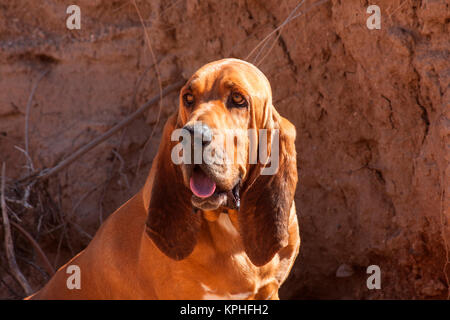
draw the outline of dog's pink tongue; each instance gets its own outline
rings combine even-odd
[[[202,170],[194,170],[194,171],[190,179],[190,187],[192,192],[198,197],[202,198],[206,198],[210,196],[215,192],[216,186],[215,182],[208,177]]]

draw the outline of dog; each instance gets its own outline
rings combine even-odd
[[[272,93],[269,81],[259,69],[250,63],[236,59],[224,59],[204,65],[191,77],[180,91],[179,108],[166,122],[157,154],[143,188],[109,217],[100,228],[88,247],[62,266],[44,287],[27,299],[279,299],[278,290],[287,277],[299,252],[300,240],[294,197],[298,178],[295,145],[296,129],[288,120],[279,115],[272,103]],[[219,141],[227,130],[250,133],[240,135],[224,148]],[[277,149],[277,159],[249,161],[262,150],[272,157]],[[184,143],[172,139],[176,129],[188,134]],[[202,150],[207,161],[192,161],[195,148]],[[185,161],[176,165],[174,156],[181,155]],[[276,163],[275,171],[262,174]],[[265,146],[261,142],[262,135],[269,141]]]

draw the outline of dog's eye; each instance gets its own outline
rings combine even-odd
[[[193,95],[189,93],[187,93],[183,95],[183,100],[186,106],[191,106],[193,105],[195,100]]]
[[[233,92],[230,96],[230,98],[231,106],[238,107],[245,107],[247,106],[247,102],[243,95],[237,92]]]

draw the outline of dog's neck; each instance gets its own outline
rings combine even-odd
[[[238,211],[233,209],[219,208],[219,209],[211,211],[205,210],[201,210],[197,209],[199,212],[200,210],[203,215],[204,219],[210,222],[215,222],[219,218],[221,214],[227,214],[229,217],[234,227],[238,230]]]

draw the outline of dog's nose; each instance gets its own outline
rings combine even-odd
[[[187,124],[182,128],[186,130],[190,133],[194,140],[194,143],[205,146],[209,145],[212,140],[212,131],[208,125],[202,122],[196,122],[192,124]]]

